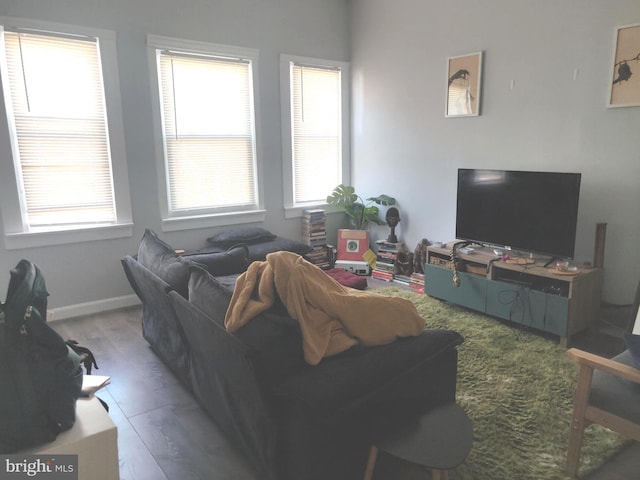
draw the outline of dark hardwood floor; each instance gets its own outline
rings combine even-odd
[[[72,338],[91,349],[97,358],[99,369],[94,373],[111,376],[112,384],[99,392],[99,396],[109,404],[111,416],[118,428],[118,440],[121,480],[260,480],[241,456],[153,352],[142,337],[140,325],[141,308],[132,308],[102,314],[50,323],[65,339]],[[640,447],[635,443],[606,464],[601,470],[590,475],[588,480],[637,480],[640,469]],[[578,344],[593,351],[605,350],[607,354],[621,347],[618,339],[605,335],[594,334],[578,339]],[[381,458],[374,479],[379,480],[395,480],[394,468],[407,468],[393,465],[393,460]],[[403,474],[402,478],[425,479],[429,476],[422,472]]]

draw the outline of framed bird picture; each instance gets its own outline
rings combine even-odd
[[[480,112],[481,78],[482,72],[482,52],[478,52],[459,56],[449,57],[447,65],[447,91],[445,117],[478,116]]]
[[[611,81],[608,102],[608,107],[617,107],[640,106],[640,23],[636,24],[617,27],[615,33],[613,59],[611,71]]]

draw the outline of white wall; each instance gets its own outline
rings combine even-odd
[[[388,194],[397,197],[402,219],[397,233],[412,247],[422,238],[439,241],[453,240],[455,232],[456,168],[461,167],[582,172],[582,183],[575,259],[592,261],[596,222],[607,222],[604,299],[617,303],[631,303],[640,274],[640,188],[640,107],[606,109],[615,27],[640,22],[639,0],[459,0],[444,2],[417,0],[352,0],[353,140],[352,144],[355,186],[366,195]],[[447,57],[484,50],[484,68],[481,117],[444,118]],[[640,76],[640,63],[632,69]],[[381,228],[377,235],[384,236],[388,232]]]
[[[42,248],[7,250],[0,244],[0,299],[4,300],[10,270],[22,258],[27,258],[39,265],[44,273],[50,293],[50,307],[66,307],[125,296],[132,293],[119,262],[124,255],[136,252],[145,227],[153,229],[175,247],[194,248],[205,246],[205,238],[213,233],[211,229],[161,233],[160,223],[149,78],[145,41],[148,33],[260,49],[260,103],[262,134],[261,154],[264,162],[267,217],[265,226],[275,232],[294,238],[300,237],[300,219],[285,220],[283,208],[279,84],[279,53],[348,61],[348,12],[345,0],[78,0],[1,0],[0,16],[20,17],[108,29],[116,32],[127,153],[135,229],[133,238]],[[11,159],[0,158],[3,163]],[[4,234],[0,224],[0,237]]]

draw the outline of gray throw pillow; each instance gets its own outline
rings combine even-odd
[[[176,254],[173,248],[162,240],[150,229],[146,229],[138,249],[137,261],[153,273],[163,280],[184,297],[187,298],[188,291],[189,267],[192,263]]]
[[[191,254],[182,255],[184,259],[200,264],[205,266],[210,274],[216,276],[225,276],[245,272],[249,265],[249,250],[246,244],[237,244],[222,252],[216,252],[206,253],[198,252]]]
[[[210,245],[227,248],[239,243],[250,245],[267,241],[272,240],[277,236],[263,228],[259,227],[242,226],[220,232],[208,238],[207,241]]]

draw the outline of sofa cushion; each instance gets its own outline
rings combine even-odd
[[[138,249],[137,261],[150,271],[159,277],[163,280],[179,293],[186,298],[188,291],[189,269],[191,262],[182,258],[176,253],[172,247],[163,241],[151,229],[146,229]]]
[[[453,348],[463,342],[463,338],[459,333],[448,330],[425,330],[421,335],[399,339],[389,344],[371,347],[356,346],[337,355],[324,358],[317,366],[309,367],[272,388],[275,394],[303,404],[319,413],[337,412],[351,406],[352,402],[373,394],[388,384],[398,381],[399,372],[408,373],[424,362],[429,362],[444,352],[456,350]],[[426,384],[412,385],[409,395],[418,398],[420,389],[425,386],[428,390],[431,384],[427,380]],[[402,392],[396,392],[399,398]],[[431,394],[438,395],[438,391]]]
[[[233,334],[248,346],[259,378],[266,383],[281,381],[288,376],[306,366],[303,355],[301,333],[297,322],[288,316],[284,308],[281,304],[257,316]],[[223,285],[203,268],[193,265],[189,282],[189,301],[218,323],[224,325],[225,314],[231,299],[232,291]]]
[[[185,259],[205,266],[210,274],[217,276],[225,276],[240,273],[246,270],[249,265],[249,251],[246,244],[237,244],[222,252],[200,253],[185,254],[181,257]]]
[[[635,383],[624,379],[618,376],[596,369],[593,373],[589,403],[604,410],[632,421],[638,423],[640,422],[640,402],[638,402],[638,396],[640,393],[640,384]],[[632,360],[630,351],[626,350],[613,358],[614,361],[630,366],[632,365]]]
[[[249,245],[263,242],[275,239],[276,235],[263,228],[257,227],[244,226],[223,231],[207,238],[207,241],[210,245],[227,248],[239,243],[244,243]]]

